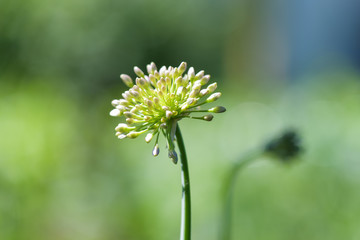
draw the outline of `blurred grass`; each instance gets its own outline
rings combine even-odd
[[[162,139],[160,157],[151,157],[152,144],[148,145],[141,139],[119,141],[115,138],[113,129],[119,120],[108,117],[111,99],[117,97],[121,91],[100,94],[88,102],[80,98],[65,84],[60,86],[52,81],[33,79],[27,83],[21,79],[21,84],[14,84],[9,79],[0,82],[0,227],[1,239],[11,240],[24,239],[86,240],[99,239],[173,239],[178,237],[180,214],[180,170],[166,156],[165,143]],[[210,123],[185,119],[180,123],[189,156],[193,203],[193,239],[216,239],[220,209],[220,190],[223,177],[231,163],[247,151],[253,149],[288,126],[297,127],[304,139],[305,151],[301,161],[289,167],[264,159],[250,166],[239,176],[235,200],[234,239],[358,239],[360,235],[360,192],[359,162],[360,110],[359,77],[351,74],[317,76],[319,81],[310,81],[306,84],[273,89],[243,86],[233,89],[226,85],[222,87],[223,96],[220,103],[229,109],[225,114],[219,115]],[[327,79],[326,85],[320,78]],[[342,82],[332,80],[341,78]]]

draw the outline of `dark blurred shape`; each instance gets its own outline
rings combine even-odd
[[[298,133],[294,130],[286,130],[286,131],[282,133],[279,137],[273,139],[265,145],[265,153],[267,153],[273,156],[274,157],[286,162],[291,160],[298,156],[303,150],[302,144],[301,143],[301,139]]]

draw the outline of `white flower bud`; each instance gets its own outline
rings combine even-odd
[[[202,89],[199,94],[201,97],[207,95],[209,92],[209,90],[207,89]]]
[[[184,87],[182,86],[180,86],[177,90],[176,95],[181,95],[184,91]]]
[[[118,135],[119,140],[120,139],[123,139],[127,137],[125,134],[122,134]]]
[[[112,101],[111,104],[115,107],[120,104],[120,101],[116,99]]]
[[[173,114],[171,111],[167,110],[166,113],[166,118],[168,118],[169,119]]]
[[[190,93],[189,96],[190,98],[194,98],[197,97],[198,93],[199,95],[200,89],[199,88],[195,88],[197,89],[193,89]]]
[[[190,67],[188,71],[188,75],[190,79],[193,79],[195,76],[195,71],[193,67]]]
[[[207,84],[208,83],[210,79],[210,75],[205,75],[207,76],[202,77],[200,81],[200,82],[202,86]]]
[[[121,115],[121,111],[118,109],[113,109],[112,111],[111,109],[110,116],[117,117]]]
[[[164,66],[162,66],[159,71],[159,74],[161,77],[165,76],[166,67]]]
[[[124,84],[130,88],[134,85],[133,82],[133,81],[130,76],[129,76],[125,74],[121,74],[120,77],[124,83]]]
[[[142,70],[136,66],[135,65],[134,70],[135,74],[140,77],[144,77],[144,74]]]
[[[219,92],[215,93],[214,92],[211,96],[206,99],[206,102],[213,102],[217,100],[219,97],[220,99],[221,93]]]
[[[152,139],[154,135],[152,134],[154,133],[148,133],[145,138],[145,140],[148,144]]]
[[[147,70],[149,74],[151,74],[155,71],[157,70],[156,66],[154,62],[151,62],[151,63],[147,65]]]
[[[117,132],[126,133],[130,131],[131,130],[135,129],[135,127],[131,127],[124,123],[119,123],[115,129]]]
[[[143,133],[143,131],[139,132],[134,131],[129,133],[126,135],[127,137],[133,139],[137,137],[141,134]]]
[[[187,67],[187,63],[186,62],[182,62],[179,66],[178,68],[179,72],[180,75],[184,73]]]
[[[195,77],[197,78],[195,79],[201,79],[204,75],[204,71],[202,70],[198,72]]]
[[[206,88],[210,91],[208,92],[211,93],[215,91],[217,87],[217,83],[216,82],[211,84]]]

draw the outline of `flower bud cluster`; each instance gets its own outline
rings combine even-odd
[[[115,107],[110,113],[111,116],[118,117],[125,116],[125,123],[120,123],[115,129],[116,135],[119,139],[130,138],[135,138],[144,133],[148,133],[145,138],[146,142],[150,142],[155,136],[156,140],[153,155],[157,156],[159,153],[158,138],[161,131],[166,137],[169,151],[169,155],[175,163],[178,159],[173,145],[176,122],[183,118],[188,118],[199,119],[209,121],[213,120],[213,115],[209,114],[201,117],[194,117],[190,116],[191,113],[200,112],[219,113],[226,112],[225,108],[221,106],[215,107],[205,110],[199,108],[204,104],[213,102],[220,98],[221,92],[215,92],[217,86],[217,82],[209,84],[210,75],[205,75],[204,71],[195,72],[194,68],[190,67],[186,73],[187,65],[184,61],[177,67],[162,67],[158,70],[153,62],[147,65],[147,76],[139,67],[134,67],[134,71],[137,76],[134,81],[130,76],[121,73],[120,77],[124,83],[129,89],[122,94],[122,98],[113,100],[111,104]]]

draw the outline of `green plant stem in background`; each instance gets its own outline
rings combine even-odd
[[[241,158],[233,165],[229,174],[225,180],[223,196],[225,197],[224,202],[222,216],[221,227],[220,232],[220,236],[219,240],[231,240],[232,214],[232,198],[234,190],[234,186],[236,182],[236,178],[240,170],[242,169],[251,162],[259,157],[263,154],[263,151],[255,151],[248,154]]]
[[[177,123],[176,132],[176,137],[180,153],[181,172],[182,188],[182,198],[181,223],[180,236],[180,240],[190,240],[191,238],[191,207],[190,186],[190,182],[188,166],[186,153],[184,144],[180,129],[178,124]]]

